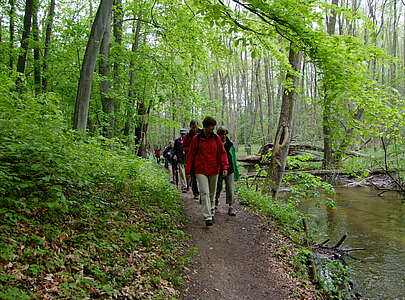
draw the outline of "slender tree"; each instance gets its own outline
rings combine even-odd
[[[130,136],[131,121],[133,117],[135,111],[136,101],[136,79],[135,64],[136,64],[135,60],[135,56],[138,50],[140,41],[141,29],[142,22],[139,20],[134,23],[132,28],[133,38],[131,49],[132,54],[130,61],[129,84],[128,94],[129,100],[129,105],[127,111],[127,117],[125,121],[124,132],[124,136]],[[139,141],[140,137],[141,136],[137,136],[135,142]]]
[[[43,65],[42,89],[43,93],[47,92],[48,88],[48,71],[49,65],[48,60],[49,54],[49,50],[51,46],[51,40],[53,23],[55,12],[55,0],[50,0],[48,15],[46,22],[45,42],[44,44]]]
[[[324,142],[324,159],[323,164],[325,168],[329,168],[335,165],[333,158],[332,151],[332,136],[331,123],[330,119],[332,112],[332,107],[333,97],[334,93],[326,88],[324,91],[324,100],[323,104],[324,106],[322,118],[323,118],[323,132],[324,138],[323,136]],[[327,32],[331,37],[335,33],[336,17],[336,12],[333,8],[329,17],[327,15]],[[332,5],[338,5],[338,0],[332,0]]]
[[[285,168],[288,152],[293,130],[293,124],[292,119],[298,85],[298,78],[296,74],[300,71],[301,58],[302,54],[294,49],[292,44],[289,51],[289,62],[293,71],[287,71],[286,78],[286,82],[288,83],[288,87],[284,86],[283,88],[282,103],[279,120],[273,147],[272,154],[267,181],[269,187],[273,198],[277,198],[279,188]]]
[[[0,13],[0,44],[3,40],[3,15],[4,14]]]
[[[10,11],[9,12],[9,44],[10,42],[9,49],[9,66],[10,70],[14,70],[14,54],[13,56],[14,50],[14,44],[15,20],[15,0],[9,0]]]
[[[101,41],[103,37],[112,9],[113,0],[101,0],[92,26],[85,53],[80,74],[79,84],[78,86],[75,107],[73,122],[73,129],[86,130],[88,117],[88,112],[93,76],[97,55],[99,53]]]
[[[24,21],[23,30],[21,41],[21,49],[19,57],[18,56],[17,67],[18,77],[16,83],[17,90],[21,92],[22,86],[22,77],[24,76],[26,64],[26,60],[28,51],[29,43],[29,39],[31,28],[31,24],[34,5],[34,0],[26,0],[25,7]]]
[[[110,70],[109,54],[110,50],[111,28],[111,13],[108,18],[106,27],[101,44],[100,51],[99,69],[99,73],[102,79],[100,83],[101,99],[104,114],[106,115],[106,124],[104,127],[103,134],[110,139],[113,135],[113,128],[114,124],[113,113],[114,113],[113,100],[109,94],[111,83],[110,78],[109,80]]]
[[[33,52],[34,50],[34,87],[36,95],[39,95],[41,92],[41,64],[40,45],[40,41],[38,23],[38,16],[39,2],[36,0],[34,3],[32,26],[32,32],[34,43]]]

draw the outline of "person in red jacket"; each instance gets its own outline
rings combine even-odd
[[[186,173],[189,178],[191,174],[195,174],[198,184],[200,194],[200,198],[202,206],[202,213],[207,227],[213,225],[213,219],[215,212],[215,199],[217,180],[220,170],[223,170],[221,175],[227,176],[229,167],[227,155],[220,137],[213,132],[216,125],[216,120],[211,117],[206,117],[203,122],[203,129],[202,133],[195,136],[192,138],[190,149],[186,158]]]
[[[192,138],[196,135],[202,133],[202,129],[199,128],[199,122],[194,119],[190,121],[190,128],[189,132],[185,135],[183,142],[183,149],[187,158],[188,153],[190,150]],[[187,189],[188,191],[190,186],[191,186],[194,198],[194,199],[198,199],[199,197],[199,192],[197,182],[195,175],[196,174],[190,174],[190,179],[187,180]]]

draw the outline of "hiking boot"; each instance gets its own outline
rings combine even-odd
[[[195,196],[194,194],[194,199],[199,199],[199,195],[197,193]]]
[[[212,226],[213,224],[213,220],[205,220],[205,224],[208,228],[208,226]]]
[[[229,216],[236,216],[236,214],[234,208],[231,206],[229,206],[228,213]]]

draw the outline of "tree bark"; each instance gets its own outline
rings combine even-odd
[[[43,63],[42,91],[45,93],[48,91],[48,71],[49,65],[48,63],[49,51],[51,44],[51,39],[53,23],[55,12],[55,0],[51,0],[50,2],[48,15],[47,19],[44,48]]]
[[[124,136],[130,136],[131,121],[133,117],[136,103],[136,98],[135,87],[136,83],[135,62],[135,57],[134,59],[135,54],[138,50],[140,38],[141,24],[139,20],[133,24],[133,36],[132,49],[131,47],[132,54],[130,62],[129,84],[129,88],[128,95],[130,101],[129,106],[127,110],[127,116],[124,127]]]
[[[9,44],[10,42],[9,49],[9,66],[10,70],[13,70],[14,68],[14,54],[13,56],[14,48],[14,39],[15,23],[14,19],[15,15],[15,0],[9,0],[10,9],[9,22],[9,40],[10,38]]]
[[[29,37],[31,29],[31,24],[32,16],[33,12],[34,0],[26,0],[23,31],[21,41],[21,49],[19,57],[18,56],[17,67],[18,77],[16,81],[16,87],[19,92],[22,90],[22,79],[24,75],[29,44]]]
[[[258,108],[257,109],[259,112],[259,119],[261,132],[261,136],[264,138],[265,136],[263,122],[263,114],[262,103],[261,90],[261,86],[260,82],[261,82],[260,78],[261,72],[260,65],[261,61],[259,58],[257,63],[256,78],[256,83]],[[264,144],[264,140],[263,139],[262,144]]]
[[[114,121],[113,116],[114,111],[113,100],[110,96],[109,92],[111,84],[109,77],[110,73],[109,56],[110,47],[111,29],[111,12],[107,21],[107,22],[103,37],[100,48],[99,72],[102,78],[100,85],[101,98],[102,106],[106,121],[103,130],[103,134],[105,137],[112,138],[113,134]]]
[[[86,130],[88,117],[88,111],[91,91],[93,76],[97,55],[99,53],[101,40],[103,36],[112,8],[113,0],[101,0],[95,19],[93,23],[86,49],[81,70],[79,82],[76,99],[73,124],[73,129]]]
[[[277,199],[279,189],[284,171],[285,171],[285,166],[291,140],[291,134],[293,130],[292,125],[292,119],[298,85],[298,77],[293,73],[288,71],[286,75],[286,81],[291,82],[293,86],[289,88],[283,87],[282,102],[278,126],[273,148],[272,151],[272,156],[268,175],[266,180],[273,199]],[[300,71],[301,58],[302,54],[294,49],[292,44],[290,45],[289,56],[289,62],[293,70],[296,72]]]
[[[267,108],[268,122],[267,137],[266,141],[270,141],[271,140],[272,130],[272,126],[273,108],[272,110],[273,104],[273,95],[271,85],[272,76],[271,75],[270,65],[268,57],[267,56],[264,60],[265,74],[265,81],[267,100]]]
[[[39,95],[41,92],[41,67],[40,46],[39,30],[38,25],[38,11],[39,5],[38,1],[36,1],[34,6],[33,19],[33,26],[32,30],[34,42],[34,87],[36,95]]]
[[[3,15],[1,12],[0,17],[0,44],[3,40],[3,34],[2,36],[3,30]]]
[[[122,44],[123,42],[123,13],[122,0],[114,0],[113,11],[113,34],[116,48],[113,67],[113,79],[112,86],[114,90],[114,93],[120,95],[124,93],[123,84],[126,78],[121,75],[126,73],[121,71],[122,67],[122,57],[124,57]],[[120,99],[115,99],[113,103],[115,112],[119,112],[122,106]],[[113,132],[114,130],[115,123],[113,126]],[[114,117],[114,123],[115,121],[115,115]]]
[[[330,118],[332,111],[332,99],[333,97],[331,91],[325,89],[324,94],[324,107],[322,117],[323,122],[322,124],[323,128],[324,144],[324,158],[323,167],[328,168],[333,167],[335,164],[332,153],[333,152],[332,147],[332,139],[331,122]],[[331,14],[326,20],[327,33],[331,36],[335,33],[336,17],[336,13],[335,9],[331,9]],[[332,5],[338,5],[338,0],[332,0]]]

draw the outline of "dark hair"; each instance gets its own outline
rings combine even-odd
[[[196,124],[198,124],[198,120],[192,119],[190,122],[190,127]]]
[[[224,134],[228,134],[228,130],[225,128],[227,127],[221,126],[217,128],[217,134],[220,135]]]
[[[209,126],[216,126],[217,123],[215,119],[209,116],[208,116],[204,118],[203,123],[203,127],[206,128]]]

